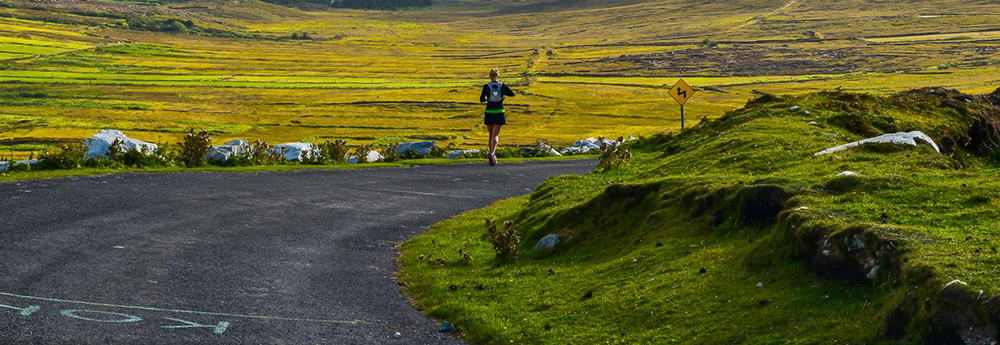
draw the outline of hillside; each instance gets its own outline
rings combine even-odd
[[[626,145],[634,158],[623,168],[549,180],[530,196],[507,201],[447,221],[401,246],[399,281],[430,317],[452,321],[473,344],[591,344],[878,343],[983,344],[997,340],[998,298],[996,224],[1000,187],[996,177],[1000,151],[1000,90],[988,96],[972,96],[939,87],[881,96],[833,91],[794,96],[764,95],[731,112],[676,135],[656,135]],[[514,222],[522,238],[518,261],[498,264],[483,227],[483,219]],[[921,130],[941,147],[872,144],[824,155],[815,153],[845,143],[882,134]],[[548,234],[557,234],[561,241],[550,256],[537,254],[534,244]]]
[[[301,10],[258,1],[112,2],[74,1],[44,2],[10,0],[0,8],[0,82],[0,153],[20,158],[79,140],[109,126],[153,142],[175,142],[190,128],[210,130],[218,140],[261,139],[270,142],[348,140],[355,144],[428,138],[465,148],[479,148],[485,137],[478,114],[477,91],[489,68],[497,67],[521,95],[511,100],[512,117],[503,144],[526,145],[540,139],[564,145],[585,137],[654,134],[679,128],[679,113],[665,89],[682,77],[700,91],[687,108],[688,116],[717,118],[760,92],[798,94],[836,88],[885,94],[930,85],[942,85],[975,94],[995,90],[998,70],[996,3],[915,1],[906,6],[860,1],[733,1],[692,3],[675,0],[636,1],[441,1],[428,9],[407,11]]]

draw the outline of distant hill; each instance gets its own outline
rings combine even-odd
[[[370,9],[392,9],[414,7],[428,7],[434,4],[432,0],[336,0],[331,3],[332,7],[347,8]]]
[[[282,5],[294,5],[306,3],[319,4],[339,8],[368,9],[390,10],[404,8],[409,8],[428,7],[433,4],[433,0],[272,0],[268,1],[264,1]]]

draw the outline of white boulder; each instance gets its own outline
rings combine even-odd
[[[149,154],[153,153],[158,149],[158,145],[127,137],[120,130],[115,130],[103,129],[90,138],[86,139],[84,145],[87,151],[84,159],[89,159],[99,157],[106,157],[110,147],[116,140],[122,142],[122,148],[126,151],[135,149],[144,153]]]
[[[587,148],[586,152],[590,150],[600,150],[601,145],[599,140],[593,137],[585,139],[578,140],[574,143],[573,147],[578,147],[582,148],[585,147]]]
[[[539,149],[546,153],[549,156],[562,156],[562,154],[561,153],[550,146],[546,144],[542,143],[539,147]]]
[[[312,144],[298,142],[279,144],[271,148],[270,152],[275,153],[280,153],[285,160],[292,161],[301,161],[303,157],[308,158],[309,152],[314,148]]]
[[[859,174],[853,171],[843,171],[837,175],[837,177],[852,176],[858,176]]]
[[[367,154],[366,157],[366,161],[370,163],[378,162],[384,159],[383,155],[378,151],[374,150],[370,150]]]
[[[247,141],[238,139],[226,143],[226,144],[218,146],[214,146],[213,149],[208,152],[206,156],[206,160],[213,162],[225,162],[235,156],[244,154],[250,150],[250,143]]]
[[[590,148],[586,146],[576,147],[578,146],[573,146],[565,148],[561,151],[561,155],[572,155],[588,153],[590,150]]]
[[[911,132],[903,132],[886,134],[879,136],[858,141],[826,149],[813,154],[816,156],[823,155],[840,151],[853,147],[873,143],[883,143],[916,146],[921,142],[931,145],[937,152],[941,152],[939,148],[930,137],[920,131],[913,131]]]
[[[481,151],[480,150],[473,149],[469,150],[454,150],[447,153],[448,158],[451,159],[458,159],[463,158],[467,155],[472,155],[477,154]]]
[[[431,153],[431,150],[436,146],[436,142],[432,141],[421,141],[419,142],[408,142],[400,143],[397,149],[397,154],[402,155],[409,151],[413,151],[421,156],[425,156]]]

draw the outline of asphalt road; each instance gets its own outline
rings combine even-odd
[[[503,164],[493,168],[480,164],[356,170],[247,173],[126,174],[0,184],[0,344],[191,344],[462,344],[455,336],[438,333],[436,324],[411,306],[394,284],[395,256],[394,244],[424,231],[429,225],[470,209],[484,207],[497,200],[529,193],[549,176],[588,173],[594,161],[565,161]]]

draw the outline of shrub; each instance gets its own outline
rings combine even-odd
[[[709,38],[705,38],[701,43],[701,46],[708,48],[716,48],[719,44],[713,40]]]
[[[355,149],[353,155],[357,157],[357,163],[361,164],[366,163],[370,163],[367,159],[368,153],[373,150],[373,145],[361,145]]]
[[[447,156],[447,150],[444,148],[438,146],[434,146],[431,150],[426,157],[429,158],[443,158]]]
[[[381,152],[384,162],[397,162],[400,158],[398,154],[398,143],[394,143],[386,146]]]
[[[243,166],[264,165],[273,164],[281,161],[282,157],[280,152],[271,151],[271,147],[267,142],[256,140],[252,143],[250,143],[245,151],[238,152],[223,164],[227,166]]]
[[[211,144],[212,138],[207,131],[203,130],[196,132],[192,130],[185,135],[181,143],[178,144],[179,150],[179,154],[178,159],[187,167],[196,167],[206,165],[206,156],[212,148]]]
[[[134,148],[126,151],[121,154],[119,163],[123,164],[126,166],[136,167],[140,168],[161,166],[170,166],[171,164],[170,160],[164,155],[165,151],[158,147],[157,152],[147,153]]]
[[[619,136],[618,140],[612,143],[608,144],[604,142],[603,138],[600,138],[601,142],[601,156],[597,169],[603,172],[622,167],[630,161],[631,157],[631,153],[629,149],[622,146],[624,142],[624,138]]]
[[[486,229],[489,242],[492,244],[495,251],[497,260],[501,262],[510,262],[517,260],[518,246],[520,242],[520,237],[515,228],[515,224],[510,221],[505,221],[502,230],[497,227],[496,222],[486,219]]]
[[[302,162],[304,164],[333,164],[346,163],[348,151],[348,146],[346,141],[337,139],[339,140],[328,141],[318,144],[314,144],[307,154],[303,155]]]
[[[124,156],[125,150],[123,140],[115,139],[109,146],[106,156],[109,161],[120,163],[124,160]]]
[[[41,154],[39,163],[37,167],[39,169],[46,170],[69,169],[75,169],[84,165],[85,148],[81,145],[69,146],[63,145],[60,152],[56,153],[46,151]]]
[[[523,152],[519,149],[514,149],[507,147],[502,148],[498,148],[495,152],[496,158],[516,158],[523,157]]]

